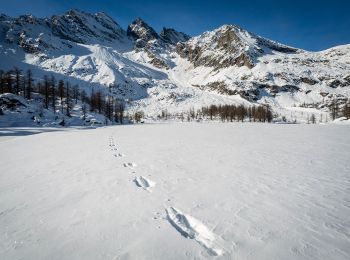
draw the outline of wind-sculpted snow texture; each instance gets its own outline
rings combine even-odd
[[[157,124],[131,125],[80,130],[12,128],[0,129],[0,150],[5,151],[0,158],[0,259],[177,259],[326,259],[347,260],[350,256],[349,218],[350,214],[350,163],[348,157],[350,150],[349,125],[287,125],[265,124],[176,123],[172,124]],[[134,165],[138,167],[124,167],[124,163]],[[120,153],[125,157],[114,156]]]
[[[240,104],[251,105],[257,103],[269,104],[275,111],[286,116],[291,121],[296,118],[300,121],[304,121],[313,113],[319,118],[328,112],[330,105],[335,99],[341,106],[350,95],[350,45],[339,46],[320,52],[311,52],[287,46],[251,33],[236,25],[224,25],[217,29],[192,38],[185,34],[170,28],[164,28],[159,34],[143,20],[138,18],[130,24],[126,30],[105,13],[88,14],[77,10],[71,10],[64,14],[46,18],[38,18],[28,15],[12,18],[5,15],[0,15],[0,69],[7,70],[15,66],[24,69],[31,68],[38,77],[51,72],[57,77],[65,79],[90,91],[92,87],[104,89],[117,98],[127,100],[129,111],[144,110],[147,115],[156,116],[163,110],[167,109],[171,113],[187,111],[192,107],[199,108],[212,104]]]

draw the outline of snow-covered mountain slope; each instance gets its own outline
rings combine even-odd
[[[64,127],[81,126],[102,126],[108,124],[112,124],[110,120],[106,119],[103,115],[86,110],[84,116],[82,113],[82,106],[81,102],[73,103],[71,109],[70,116],[66,116],[66,110],[59,106],[54,112],[52,109],[45,109],[42,105],[42,97],[38,94],[34,95],[30,101],[22,97],[9,93],[5,94],[0,94],[0,105],[1,109],[0,116],[0,128],[7,127],[39,127],[37,126],[51,127],[66,126]]]
[[[212,104],[241,104],[268,103],[277,112],[290,117],[305,117],[309,113],[328,113],[327,106],[336,98],[341,105],[350,95],[350,45],[340,46],[320,52],[310,52],[283,45],[256,35],[236,26],[225,25],[211,32],[206,32],[199,36],[191,38],[183,33],[164,28],[159,34],[139,17],[125,31],[114,20],[104,13],[90,14],[74,10],[61,15],[57,15],[50,18],[38,18],[28,15],[12,18],[5,15],[0,15],[0,69],[6,70],[16,66],[24,69],[31,68],[38,77],[44,74],[53,73],[56,77],[68,79],[86,89],[99,88],[109,89],[118,98],[128,100],[128,109],[133,110],[140,109],[151,115],[156,115],[165,109],[175,113]]]

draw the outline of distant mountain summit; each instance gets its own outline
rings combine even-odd
[[[138,18],[135,20],[128,26],[127,31],[127,35],[131,37],[135,40],[137,48],[138,47],[145,47],[146,43],[150,41],[159,39],[159,36],[156,32],[156,31],[140,18]]]
[[[235,25],[225,25],[213,31],[205,33],[199,36],[193,38],[187,42],[177,46],[177,51],[182,57],[186,58],[196,66],[205,66],[214,67],[217,69],[233,66],[246,66],[250,68],[254,67],[255,64],[260,56],[271,53],[273,51],[285,53],[296,53],[302,51],[270,40],[269,40],[253,34]]]

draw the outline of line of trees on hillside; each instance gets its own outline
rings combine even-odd
[[[341,109],[336,99],[333,99],[333,101],[329,108],[330,109],[330,113],[331,117],[333,120],[342,116],[348,118],[346,119],[350,119],[350,98],[348,98],[343,105],[343,106]]]
[[[343,109],[343,116],[347,118],[348,119],[350,119],[350,101],[348,98],[348,101],[345,105]]]
[[[224,105],[220,106],[212,105],[208,107],[203,107],[202,110],[203,115],[210,118],[211,121],[213,118],[218,117],[223,121],[228,121],[232,122],[235,121],[239,121],[243,122],[247,120],[250,122],[271,122],[273,118],[273,114],[271,109],[268,105],[264,105],[252,106],[247,107],[243,105],[235,106],[237,105]]]
[[[204,119],[211,120],[220,120],[223,122],[235,122],[233,121],[243,122],[247,121],[252,122],[271,122],[273,118],[273,114],[271,108],[267,105],[257,105],[248,107],[243,105],[210,105],[197,110],[191,108],[185,115],[187,115],[187,121],[200,120]],[[184,112],[175,116],[170,114],[164,109],[158,117],[160,119],[164,119],[166,120],[174,117],[183,121],[185,120]]]
[[[46,75],[41,79],[34,81],[32,72],[28,69],[24,74],[19,68],[13,68],[15,69],[5,72],[0,69],[0,94],[9,93],[15,94],[23,97],[28,100],[32,99],[34,94],[40,94],[43,108],[48,109],[52,109],[55,114],[58,110],[70,118],[72,109],[80,100],[84,121],[88,110],[89,111],[105,115],[105,117],[112,121],[123,124],[125,109],[125,105],[124,101],[116,99],[110,95],[106,95],[101,91],[92,89],[91,93],[87,93],[83,90],[80,90],[79,85],[72,85],[68,82],[64,82],[63,80],[56,80],[54,76],[48,76]]]

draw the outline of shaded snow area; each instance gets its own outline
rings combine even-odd
[[[40,129],[41,133],[27,129],[10,128],[0,131],[0,234],[0,259],[243,259],[350,259],[350,127],[344,124],[306,125],[191,123],[127,125],[84,130],[71,129],[58,131]]]

